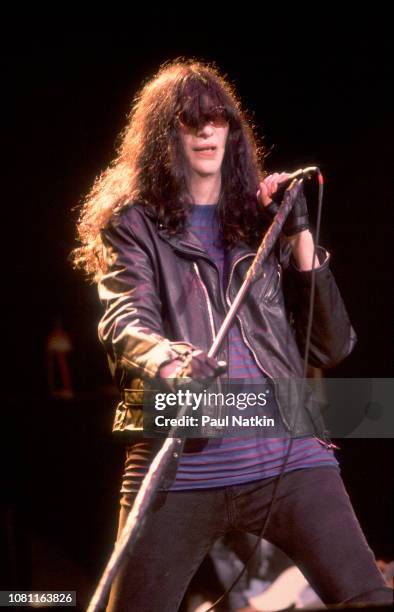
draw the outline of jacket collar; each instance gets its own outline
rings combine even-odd
[[[213,263],[209,256],[196,236],[187,228],[182,235],[172,235],[168,234],[168,231],[159,227],[158,232],[159,236],[171,246],[176,251],[187,257],[196,258],[201,257],[210,261]],[[239,243],[230,249],[228,262],[230,269],[240,259],[247,255],[253,256],[256,254],[256,250],[252,249],[249,245],[241,241]]]
[[[161,224],[157,224],[157,231],[160,238],[166,242],[176,251],[184,256],[194,259],[201,257],[213,263],[199,240],[190,229],[186,227],[185,231],[180,235],[171,235]],[[252,257],[257,251],[241,240],[239,243],[230,249],[228,261],[230,270],[237,261],[248,255]],[[154,212],[145,208],[145,213],[152,221],[157,223]]]

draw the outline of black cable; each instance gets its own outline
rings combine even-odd
[[[316,226],[311,273],[311,291],[310,296],[307,329],[305,344],[303,374],[299,399],[294,415],[294,419],[293,424],[290,428],[290,439],[282,468],[275,483],[269,509],[261,531],[249,557],[245,563],[241,571],[231,584],[226,590],[205,612],[211,612],[231,591],[245,573],[249,564],[264,536],[270,520],[277,497],[280,483],[282,481],[291,452],[293,441],[292,431],[296,422],[303,399],[308,365],[313,317],[313,313],[315,290],[315,266],[316,248],[319,242],[323,196],[323,177],[319,168],[316,168],[319,188],[318,193],[318,206]]]

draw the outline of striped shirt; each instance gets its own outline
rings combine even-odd
[[[186,452],[181,455],[176,478],[170,490],[175,491],[218,487],[239,484],[276,476],[281,472],[289,443],[289,437],[263,437],[255,435],[238,437],[208,438],[195,452]],[[189,228],[200,242],[209,257],[219,270],[221,283],[226,287],[228,279],[228,271],[226,251],[220,244],[220,229],[215,205],[194,205],[189,216]],[[272,384],[257,365],[253,356],[243,339],[237,321],[229,330],[229,355],[227,376],[231,379],[239,379],[250,380],[253,385],[268,385]],[[321,466],[339,466],[332,450],[328,449],[313,437],[294,438],[290,454],[286,464],[285,471]],[[125,493],[137,491],[148,466],[161,442],[146,439],[136,443],[128,448],[121,492]],[[272,408],[277,411],[276,403]]]

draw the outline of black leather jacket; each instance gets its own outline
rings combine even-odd
[[[99,297],[106,309],[98,327],[99,337],[107,352],[110,369],[121,392],[121,400],[117,407],[113,431],[142,431],[142,391],[147,382],[152,383],[163,363],[177,356],[187,354],[193,346],[207,351],[242,282],[256,252],[242,242],[230,251],[229,281],[225,292],[221,286],[217,269],[193,234],[187,230],[180,236],[170,236],[139,203],[134,203],[113,217],[102,232],[108,271],[99,282]],[[311,272],[298,270],[292,261],[289,247],[270,255],[257,274],[239,310],[237,317],[244,340],[252,352],[258,365],[275,383],[276,398],[283,424],[296,435],[324,435],[324,426],[318,408],[310,393],[294,425],[292,418],[298,401],[298,385],[292,387],[293,382],[302,379],[303,367],[302,357],[305,340],[311,284]],[[335,281],[329,268],[329,254],[319,246],[320,267],[315,271],[315,301],[309,360],[310,365],[322,368],[333,367],[351,352],[356,339]],[[227,346],[225,342],[217,358],[227,360]]]

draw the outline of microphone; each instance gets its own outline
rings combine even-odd
[[[310,178],[310,174],[315,172],[320,174],[319,168],[315,166],[311,166],[306,168],[300,169],[294,172],[286,179],[278,184],[277,190],[270,196],[276,203],[280,203],[283,197],[285,191],[294,179]]]

